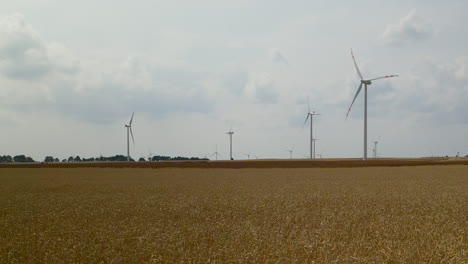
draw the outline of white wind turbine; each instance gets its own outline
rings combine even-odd
[[[310,108],[309,99],[308,100],[308,111],[307,116],[303,125],[303,128],[307,122],[310,116],[310,158],[313,159],[313,140],[313,116],[316,115],[320,115],[315,112],[316,111],[311,112]]]
[[[377,147],[378,141],[374,141],[373,144],[374,142],[373,154],[373,158],[377,158]]]
[[[251,153],[241,153],[244,155],[248,158],[249,161],[250,159]]]
[[[395,77],[399,76],[397,75],[391,75],[370,79],[364,79],[358,67],[352,51],[351,49],[351,53],[356,70],[358,75],[361,80],[361,83],[358,89],[348,110],[346,117],[347,118],[354,102],[361,90],[363,85],[364,85],[364,147],[363,160],[367,160],[367,86],[372,84],[372,81],[380,79]]]
[[[210,155],[211,158],[214,154],[215,155],[215,159],[218,160],[218,156],[221,156],[220,152],[219,154],[217,150],[217,144],[216,146],[216,151]]]
[[[130,121],[128,125],[127,123],[125,126],[127,129],[127,161],[130,161],[130,150],[129,135],[131,134],[132,139],[133,143],[134,144],[135,144],[133,135],[132,130],[132,123],[134,115],[134,113],[132,113],[132,116]]]
[[[152,158],[155,153],[152,153],[150,148],[148,146],[148,161],[152,161]]]
[[[292,159],[292,157],[293,149],[289,149],[286,151],[288,151],[290,155],[290,159]]]
[[[233,160],[232,153],[232,136],[234,133],[232,130],[232,126],[229,131],[230,132],[225,133],[229,135],[230,139],[230,160]]]

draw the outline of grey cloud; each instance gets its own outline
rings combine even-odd
[[[226,77],[223,82],[223,86],[232,94],[237,96],[241,95],[244,89],[248,83],[248,74],[245,72],[240,71],[232,74]]]
[[[431,24],[424,18],[418,15],[417,16],[415,12],[411,12],[404,17],[396,24],[389,25],[383,33],[382,38],[385,44],[392,45],[402,45],[417,42],[432,37],[434,34],[434,30]]]
[[[413,72],[409,73],[410,77],[398,90],[397,99],[394,106],[408,114],[415,113],[428,119],[436,123],[468,123],[468,109],[466,102],[468,102],[468,79],[462,73],[468,65],[468,58],[461,57],[442,63],[425,62],[417,67]]]
[[[273,104],[277,102],[278,101],[278,97],[276,93],[274,91],[274,86],[271,84],[261,84],[263,85],[258,85],[256,88],[256,102],[264,104]]]
[[[41,39],[39,35],[25,20],[21,14],[16,14],[5,17],[0,20],[0,73],[12,79],[23,80],[36,80],[41,78],[54,71],[69,73],[77,71],[77,62],[71,62],[64,54],[65,49],[61,46],[48,43]]]
[[[270,75],[272,73],[252,73],[250,76],[244,91],[245,91],[246,95],[256,103],[265,104],[272,104],[277,102],[278,98],[274,81]]]
[[[54,106],[59,110],[86,120],[98,123],[107,122],[113,122],[129,112],[144,112],[151,116],[156,118],[179,112],[208,112],[212,110],[214,103],[205,92],[204,88],[201,84],[204,76],[182,69],[169,69],[155,67],[147,63],[141,58],[137,56],[131,56],[117,69],[105,74],[99,82],[90,84],[94,87],[81,87],[82,90],[66,89],[57,88],[56,102]]]
[[[111,123],[132,112],[144,113],[154,118],[160,118],[174,113],[187,112],[210,112],[214,106],[214,101],[205,93],[205,89],[201,84],[201,77],[182,69],[164,69],[153,67],[136,57],[131,57],[120,65],[109,66],[99,65],[100,69],[109,68],[111,69],[99,71],[89,67],[87,76],[78,74],[72,78],[56,78],[37,81],[50,88],[48,94],[38,94],[37,90],[34,96],[25,103],[25,98],[0,98],[4,107],[23,112],[32,112],[37,110],[57,112],[69,117],[94,123]]]

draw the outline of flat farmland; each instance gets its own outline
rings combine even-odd
[[[330,263],[468,263],[468,165],[432,165],[426,166],[331,168],[213,169],[191,168],[0,168],[0,263]]]

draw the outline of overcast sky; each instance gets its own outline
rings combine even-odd
[[[73,155],[85,157],[126,153],[126,124],[135,111],[133,126],[135,144],[131,150],[132,157],[146,156],[149,150],[160,155],[201,156],[215,152],[216,145],[223,158],[228,158],[229,138],[225,133],[232,127],[235,159],[246,158],[242,153],[252,153],[262,158],[288,158],[290,148],[297,159],[309,154],[309,126],[303,127],[309,97],[311,109],[322,114],[314,119],[314,137],[318,138],[317,153],[327,157],[361,157],[363,150],[363,95],[359,96],[347,121],[346,113],[359,84],[350,53],[351,47],[365,79],[397,73],[401,77],[376,81],[368,88],[368,141],[379,140],[378,154],[387,157],[415,157],[419,156],[468,154],[468,5],[466,0],[435,1],[431,0],[393,1],[336,1],[223,0],[175,1],[140,0],[136,1],[0,0],[0,100],[1,154],[25,154],[42,161],[46,155],[63,158]]]

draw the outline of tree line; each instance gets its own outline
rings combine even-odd
[[[46,156],[43,162],[51,163],[54,162],[122,162],[127,161],[127,156],[121,155],[113,155],[115,156],[105,157],[102,156],[98,157],[82,158],[79,156],[74,156],[76,157],[71,156],[67,159],[60,159],[56,157],[50,156]],[[162,161],[195,160],[210,160],[206,158],[190,157],[177,156],[175,157],[157,155],[152,157],[148,157],[148,159],[142,158],[138,159],[139,162],[146,161]],[[17,155],[12,157],[9,155],[0,156],[0,163],[25,162],[37,162],[30,157],[23,155]],[[130,158],[130,161],[136,161],[132,158]]]
[[[24,155],[18,155],[11,157],[13,156],[7,155],[3,155],[5,156],[0,156],[0,161],[1,163],[18,162],[36,162],[30,157],[28,157]]]

